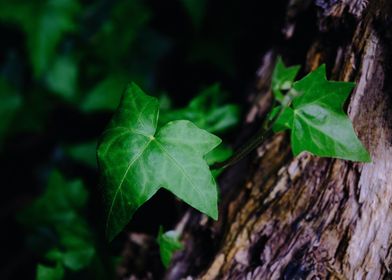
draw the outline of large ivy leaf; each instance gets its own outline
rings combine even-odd
[[[171,261],[173,254],[177,251],[183,249],[183,245],[179,240],[179,236],[177,232],[175,231],[170,231],[164,232],[162,227],[160,227],[159,230],[157,240],[159,246],[160,252],[160,254],[162,262],[166,268],[168,267]]]
[[[208,166],[203,157],[221,142],[219,138],[197,127],[189,121],[177,121],[169,122],[157,131],[159,105],[157,99],[146,95],[134,82],[124,94],[121,102],[108,127],[103,133],[98,149],[98,162],[103,174],[104,186],[104,196],[107,202],[107,221],[106,226],[107,234],[110,240],[126,225],[136,210],[156,193],[158,189],[162,187],[172,192],[188,204],[213,218],[217,220],[217,188]]]
[[[301,80],[294,83],[292,88],[300,94],[293,99],[292,106],[285,109],[275,124],[274,129],[276,131],[287,129],[291,129],[291,144],[294,155],[297,155],[303,151],[307,151],[315,155],[323,157],[332,157],[355,161],[369,162],[371,159],[369,154],[357,137],[350,120],[345,113],[343,109],[344,103],[355,85],[354,83],[329,81],[326,78],[326,73],[325,66],[324,64]],[[271,115],[275,114],[281,109],[278,106]]]

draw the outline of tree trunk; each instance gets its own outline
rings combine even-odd
[[[220,180],[221,196],[219,222],[213,222],[192,209],[183,217],[185,250],[175,255],[172,265],[166,275],[166,279],[369,279],[392,279],[392,116],[391,111],[392,73],[391,69],[392,23],[392,0],[291,0],[287,8],[287,15],[283,34],[285,38],[280,46],[274,47],[265,55],[257,75],[257,89],[244,126],[248,128],[259,124],[269,109],[272,97],[269,88],[270,78],[278,50],[287,62],[301,62],[304,66],[304,73],[314,69],[321,63],[326,63],[330,78],[335,80],[356,81],[357,85],[347,105],[347,110],[358,136],[371,153],[373,161],[367,165],[340,160],[320,158],[304,153],[294,159],[290,150],[288,135],[284,133],[275,135],[259,148],[248,161],[244,161],[226,171]],[[300,36],[313,28],[302,23],[304,18],[313,15],[317,29],[306,35],[300,48],[305,48],[306,56],[285,48],[290,42],[302,40]],[[242,140],[248,134],[244,131]]]

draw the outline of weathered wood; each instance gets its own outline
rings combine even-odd
[[[251,162],[243,162],[227,171],[221,180],[222,198],[219,221],[215,223],[195,212],[190,212],[183,238],[187,245],[184,251],[176,255],[172,266],[167,273],[166,279],[196,278],[210,279],[392,279],[392,110],[391,106],[392,80],[391,64],[392,4],[391,0],[316,0],[318,19],[318,30],[308,51],[304,64],[307,71],[325,62],[333,79],[358,82],[348,105],[348,112],[359,137],[372,154],[373,163],[361,164],[338,160],[317,158],[304,153],[296,158],[292,158],[287,135],[280,133],[268,141],[255,152]],[[265,115],[270,105],[271,96],[268,86],[275,59],[275,49],[265,55],[258,75],[257,94],[245,122],[254,123]],[[299,27],[296,23],[302,12],[312,6],[309,0],[293,0],[289,2],[286,25],[283,31],[288,41],[295,35]]]

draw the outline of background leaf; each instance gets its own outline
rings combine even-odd
[[[225,93],[220,88],[219,84],[215,84],[200,92],[185,108],[174,110],[162,111],[159,121],[160,125],[164,124],[170,121],[183,119],[191,121],[199,127],[213,133],[222,133],[232,128],[239,123],[240,113],[239,106],[234,104],[224,104],[223,102]]]
[[[51,267],[44,265],[40,264],[37,266],[37,270],[36,279],[39,280],[60,280],[64,278],[64,269],[61,264],[57,264],[55,267]]]
[[[170,264],[173,254],[177,251],[183,249],[183,245],[179,240],[179,236],[177,232],[173,231],[164,232],[162,226],[159,229],[157,240],[159,246],[161,259],[163,264],[167,268]]]

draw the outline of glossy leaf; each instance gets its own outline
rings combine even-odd
[[[98,148],[98,161],[103,177],[104,196],[107,203],[107,219],[106,226],[107,234],[110,240],[126,225],[136,210],[156,193],[158,189],[162,187],[168,190],[193,207],[217,220],[217,188],[208,166],[203,157],[221,142],[219,138],[197,127],[189,121],[177,121],[169,122],[157,131],[159,105],[157,99],[146,95],[136,84],[131,84],[124,94],[120,105],[102,136]]]
[[[293,89],[300,95],[295,97],[290,108],[285,109],[275,125],[274,130],[279,131],[287,128],[291,129],[291,144],[294,155],[297,155],[303,151],[307,151],[315,155],[322,157],[331,157],[355,161],[369,162],[371,159],[369,154],[357,137],[350,120],[345,113],[343,109],[344,104],[355,84],[346,82],[336,82],[327,80],[325,66],[324,64],[301,80],[293,84]],[[276,114],[278,109],[274,109]]]
[[[162,226],[161,228],[160,226],[158,235],[157,240],[159,246],[160,254],[162,262],[166,268],[169,266],[173,255],[176,251],[183,249],[183,245],[179,240],[179,236],[177,232],[176,231],[172,231],[164,232]]]

